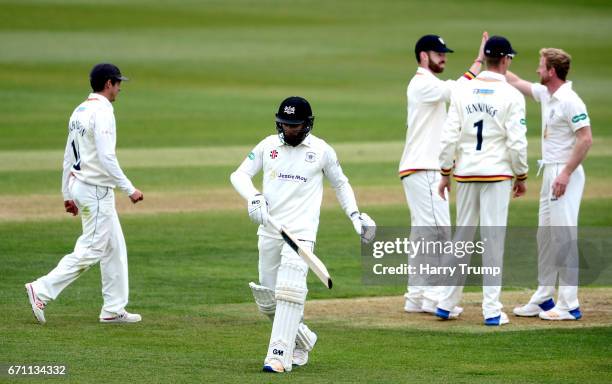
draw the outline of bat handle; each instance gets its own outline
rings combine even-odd
[[[282,232],[282,228],[280,224],[273,217],[269,216],[268,219],[268,223],[272,226],[274,230],[280,233]]]

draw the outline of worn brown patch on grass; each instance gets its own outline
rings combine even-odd
[[[484,327],[481,306],[482,294],[478,292],[465,292],[462,304],[464,311],[458,319],[445,321],[437,318],[431,314],[421,313],[407,313],[403,311],[404,300],[403,296],[320,300],[306,302],[305,317],[307,321],[341,324],[348,327],[363,328],[410,329],[435,330],[450,332],[470,332],[515,331],[539,329],[578,328],[606,326],[612,326],[612,288],[580,288],[579,295],[583,317],[580,321],[545,321],[538,318],[516,317],[512,312],[513,307],[527,303],[533,291],[529,290],[503,292],[501,300],[510,319],[510,323],[501,327]]]

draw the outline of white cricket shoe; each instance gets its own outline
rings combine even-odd
[[[292,365],[297,366],[303,366],[307,364],[309,356],[309,352],[313,349],[318,339],[318,337],[315,332],[311,332],[313,340],[312,341],[312,346],[309,350],[301,348],[296,345],[293,352],[292,361]]]
[[[32,283],[26,283],[25,286],[31,307],[33,313],[35,317],[40,324],[45,324],[46,320],[44,315],[45,303],[39,299],[34,290]]]
[[[463,308],[458,306],[455,306],[450,312],[449,317],[452,318],[458,318],[463,312]]]
[[[277,359],[270,358],[272,359],[268,359],[264,362],[263,371],[266,372],[277,373],[281,373],[285,372],[284,366],[283,366],[282,362]]]
[[[541,312],[551,310],[555,305],[553,299],[550,299],[540,304],[529,303],[523,306],[514,308],[513,312],[516,316],[527,317],[533,317],[538,316]]]
[[[523,306],[513,308],[513,312],[516,316],[525,317],[533,317],[537,316],[542,312],[543,312],[542,308],[540,308],[540,306],[536,304],[529,303]]]
[[[500,326],[509,323],[509,319],[506,313],[502,312],[500,312],[502,313],[498,316],[485,319],[484,324],[487,326]]]
[[[550,320],[554,321],[561,320],[579,320],[582,316],[581,312],[579,307],[573,310],[569,311],[561,310],[556,307],[548,311],[544,311],[539,313],[539,317],[544,320]]]
[[[458,306],[456,306],[450,311],[448,311],[441,308],[437,307],[433,313],[433,314],[438,317],[445,320],[458,318],[461,313],[463,312],[463,308]]]
[[[292,365],[297,366],[303,366],[307,364],[308,360],[308,351],[296,347],[294,350],[292,358]]]
[[[423,307],[422,305],[417,304],[412,301],[407,299],[405,302],[404,311],[408,313],[420,313],[424,312]]]
[[[110,317],[100,318],[100,322],[103,323],[134,323],[139,322],[142,320],[141,316],[142,315],[129,313],[127,311],[112,317]]]
[[[434,301],[426,299],[424,299],[421,308],[421,312],[429,313],[434,314],[436,313],[436,304],[438,304]]]

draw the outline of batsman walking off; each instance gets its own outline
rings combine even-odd
[[[407,87],[407,126],[406,141],[399,167],[399,173],[410,211],[411,223],[411,239],[443,240],[450,239],[450,214],[448,201],[439,197],[436,191],[441,177],[439,165],[440,142],[442,127],[447,116],[446,105],[455,86],[472,79],[479,73],[484,58],[483,49],[489,34],[484,31],[477,57],[467,72],[457,80],[441,80],[436,76],[444,71],[448,53],[453,52],[439,35],[425,35],[418,40],[415,46],[415,54],[418,65],[417,71]],[[434,281],[419,281],[420,276],[409,278],[405,300],[404,310],[409,313],[424,312],[434,314],[438,300],[448,287],[442,285],[438,286]],[[457,317],[462,311],[462,307],[453,308],[452,315]],[[409,258],[409,264],[413,265],[415,258]]]
[[[506,82],[505,74],[516,53],[507,39],[494,35],[486,43],[484,48],[487,70],[482,72],[472,81],[457,87],[452,95],[448,114],[442,134],[440,164],[442,176],[439,186],[439,196],[445,199],[445,192],[450,189],[449,177],[454,168],[454,177],[457,182],[457,226],[456,241],[472,241],[477,225],[481,225],[481,239],[486,239],[482,259],[483,268],[502,268],[506,226],[512,179],[516,177],[513,190],[515,198],[523,195],[526,190],[525,182],[528,172],[525,109],[524,96]],[[483,278],[483,297],[482,310],[486,325],[497,326],[510,322],[500,302],[501,286],[501,277],[485,276]],[[460,302],[464,284],[455,284],[438,303],[436,316],[445,319],[450,318],[452,309]]]
[[[251,220],[258,224],[259,274],[259,284],[249,283],[259,310],[273,321],[271,336],[263,369],[269,372],[290,372],[293,365],[301,366],[307,363],[309,354],[317,340],[317,335],[303,323],[303,313],[307,290],[306,280],[308,269],[306,262],[288,245],[269,223],[269,218],[273,218],[298,237],[301,242],[312,250],[316,241],[323,190],[323,175],[329,180],[343,209],[363,241],[369,241],[374,237],[375,223],[367,214],[359,212],[353,190],[342,170],[335,152],[326,142],[310,133],[314,124],[314,117],[309,102],[300,97],[289,97],[280,104],[276,118],[277,135],[270,135],[257,144],[238,168],[231,176],[232,185],[247,202],[248,213]],[[251,178],[263,169],[263,189],[261,193],[254,185]]]
[[[579,273],[577,239],[577,229],[580,204],[585,182],[585,175],[582,164],[592,143],[592,136],[589,117],[584,103],[572,88],[572,82],[566,79],[570,68],[571,56],[563,50],[554,48],[545,48],[540,50],[540,59],[537,71],[541,83],[530,83],[509,72],[507,76],[509,82],[523,93],[541,104],[542,138],[542,158],[539,171],[543,170],[543,180],[540,194],[538,238],[538,288],[527,304],[513,309],[516,316],[538,316],[545,320],[579,320],[582,316],[577,295]],[[559,287],[557,304],[553,300],[557,278]]]
[[[100,262],[102,285],[103,304],[99,317],[101,323],[129,323],[141,321],[141,315],[128,313],[125,309],[129,295],[127,249],[119,220],[115,207],[114,188],[119,187],[135,203],[143,199],[142,191],[136,189],[120,168],[115,152],[116,142],[116,126],[112,103],[119,94],[122,81],[127,80],[114,64],[98,64],[90,72],[90,82],[93,92],[75,109],[70,118],[63,164],[62,189],[65,209],[74,216],[80,213],[83,233],[78,239],[73,252],[63,257],[55,269],[31,283],[25,285],[29,300],[35,317],[42,324],[46,323],[44,311],[49,301],[56,299],[63,289],[96,263]]]

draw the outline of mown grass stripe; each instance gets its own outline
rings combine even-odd
[[[238,165],[253,147],[247,146],[211,146],[213,147],[157,148],[127,148],[118,150],[118,156],[121,166],[125,168],[199,166]],[[403,140],[395,142],[339,143],[331,143],[336,150],[342,164],[353,164],[379,162],[399,162],[404,146]],[[63,158],[63,150],[43,150],[27,151],[5,150],[0,152],[0,171],[60,170]],[[612,138],[596,139],[592,148],[589,153],[588,157],[612,156]],[[529,146],[529,156],[533,158],[540,158],[540,139],[530,139]]]

